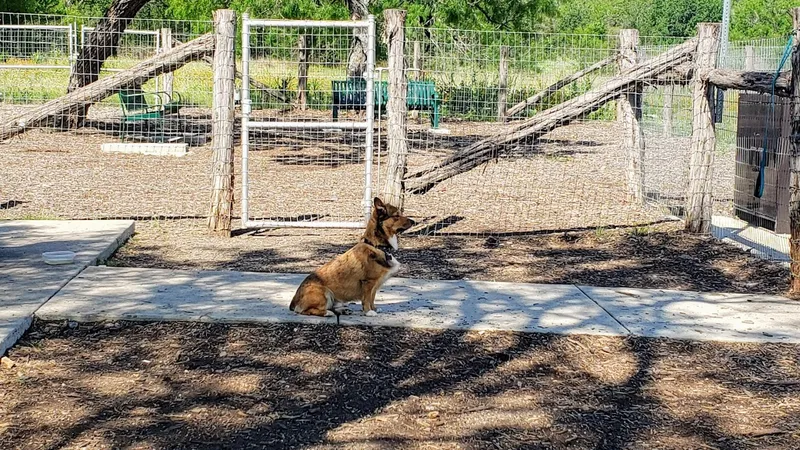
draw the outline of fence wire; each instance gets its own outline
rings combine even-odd
[[[208,210],[211,126],[212,74],[211,65],[200,60],[184,65],[171,74],[163,74],[138,85],[134,83],[123,86],[126,102],[114,90],[89,108],[81,127],[71,121],[82,116],[74,114],[89,104],[80,100],[48,121],[28,128],[25,133],[7,140],[0,148],[2,162],[0,192],[4,203],[16,206],[0,209],[0,218],[175,218],[204,216]],[[96,30],[102,18],[0,13],[0,29],[10,34],[0,44],[0,134],[11,131],[21,118],[65,95],[71,85],[99,62],[99,54],[108,53],[98,77],[105,80],[169,50],[165,38],[175,45],[188,42],[212,30],[212,22],[134,19],[124,32]],[[179,148],[165,149],[165,144],[186,144],[191,150],[182,158],[152,155]],[[116,153],[121,149],[103,145],[117,143],[140,143],[139,151],[150,155]],[[93,84],[83,91],[93,96],[105,91]],[[82,54],[90,42],[98,43],[91,53]],[[110,43],[117,39],[120,45],[112,48]],[[15,67],[2,67],[12,61]],[[82,57],[85,64],[75,64]]]
[[[421,223],[419,233],[484,235],[637,226],[682,217],[686,212],[692,127],[692,85],[667,85],[660,79],[645,77],[619,93],[638,105],[644,147],[641,200],[630,194],[630,154],[623,142],[629,131],[620,119],[620,102],[613,100],[575,113],[555,114],[545,130],[518,137],[523,125],[587,100],[619,75],[619,36],[496,32],[406,27],[404,52],[407,78],[418,94],[435,91],[436,103],[417,100],[408,112],[405,144],[408,153],[406,211]],[[90,107],[84,126],[78,129],[52,122],[10,139],[0,149],[0,218],[166,218],[206,217],[210,190],[212,71],[207,61],[192,61],[173,73],[149,80],[140,87],[147,93],[170,90],[180,106],[148,118],[128,119],[116,93]],[[363,130],[261,130],[254,132],[250,168],[252,217],[301,221],[358,219],[362,210],[365,151]],[[250,36],[253,115],[262,121],[334,121],[334,82],[360,83],[353,31],[329,28],[260,28]],[[0,132],[11,120],[66,93],[77,59],[100,18],[1,13],[0,18]],[[773,131],[776,149],[769,153],[764,198],[753,199],[752,189],[763,152],[756,129],[779,129],[777,117],[769,116],[770,96],[751,97],[730,90],[715,113],[716,141],[713,162],[714,215],[781,231],[776,210],[766,205],[784,189],[786,137]],[[211,22],[134,20],[119,38],[120,45],[104,63],[101,80],[170,49],[166,36],[177,46],[212,30]],[[731,42],[721,68],[775,71],[785,44],[784,39]],[[377,98],[372,191],[381,195],[387,179],[386,156],[389,145],[385,110],[388,97]],[[188,154],[178,157],[103,152],[102,144],[124,142],[151,144],[187,143]],[[685,40],[640,36],[636,61],[648,63]],[[376,53],[377,96],[387,95],[386,44],[378,39]],[[462,159],[439,181],[423,188],[417,180],[426,173],[439,171],[448,158]],[[336,109],[340,121],[364,121],[364,111],[353,103]],[[609,59],[610,63],[550,92],[544,91],[566,77]],[[239,214],[241,172],[237,172],[235,215]],[[237,42],[237,69],[241,69],[241,42]],[[765,249],[767,256],[781,258],[781,252]],[[752,238],[768,247],[769,236]],[[530,98],[538,98],[532,105],[516,107]]]
[[[249,46],[249,74],[251,81],[251,122],[261,122],[264,127],[249,131],[248,174],[248,212],[250,220],[288,222],[360,222],[364,219],[365,174],[367,143],[365,129],[336,129],[336,125],[346,123],[365,123],[366,91],[365,79],[367,40],[366,29],[333,27],[262,26],[257,24],[250,27]],[[267,126],[276,122],[305,124],[306,128],[278,128]],[[378,173],[380,159],[376,157],[371,172]],[[357,50],[352,48],[354,42],[358,42]]]

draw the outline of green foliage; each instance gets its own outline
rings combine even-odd
[[[562,33],[611,34],[622,28],[637,28],[642,36],[664,36],[687,37],[695,34],[697,22],[720,22],[722,17],[722,0],[561,0],[558,5],[557,18],[544,25],[548,30]],[[779,37],[789,32],[791,28],[791,21],[787,11],[798,4],[791,0],[733,0],[730,39],[735,40],[750,38]]]
[[[702,22],[720,22],[722,15],[722,6],[721,1],[673,0],[654,0],[652,10],[659,13],[651,13],[648,18],[646,35],[655,36],[690,36],[696,34],[696,24]]]
[[[671,36],[682,37],[694,35],[697,22],[710,21],[717,22],[721,21],[722,0],[370,0],[370,12],[379,16],[384,9],[399,8],[408,10],[408,23],[413,26],[452,27],[466,29],[493,29],[513,31],[545,31],[578,34],[615,34],[619,28],[638,28],[642,36]],[[151,18],[209,20],[214,9],[229,8],[258,17],[320,19],[346,19],[349,15],[345,0],[152,0],[139,14],[139,18]],[[783,36],[791,30],[788,9],[798,4],[792,0],[734,0],[733,5],[731,32],[731,40]],[[77,15],[101,17],[113,0],[4,0],[2,11]]]
[[[735,0],[733,4],[731,30],[730,34],[732,39],[739,39],[773,37],[782,37],[791,31],[791,19],[788,13],[790,8],[800,5],[794,0]]]
[[[2,7],[2,11],[8,12],[25,13],[41,13],[64,14],[66,11],[61,1],[57,0],[5,0]]]

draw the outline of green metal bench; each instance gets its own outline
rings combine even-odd
[[[123,139],[129,125],[138,122],[143,122],[148,125],[155,122],[163,130],[163,121],[165,116],[171,114],[178,114],[180,109],[183,105],[183,101],[181,95],[175,92],[171,95],[166,92],[146,92],[139,88],[134,88],[119,91],[119,98],[123,116],[121,131]]]
[[[366,80],[362,78],[350,78],[346,80],[332,80],[333,106],[333,121],[338,120],[339,110],[362,110],[366,108]],[[431,111],[431,128],[438,129],[440,116],[440,100],[433,81],[419,81],[409,80],[406,103],[408,110],[425,111]],[[379,109],[385,112],[388,101],[388,82],[375,83],[375,113],[377,116]]]

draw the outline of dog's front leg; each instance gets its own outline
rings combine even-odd
[[[378,315],[378,308],[375,307],[375,297],[378,293],[378,289],[380,289],[380,283],[374,282],[370,282],[368,283],[364,283],[364,296],[361,300],[361,308],[364,312],[364,316],[370,316],[370,317]]]
[[[379,283],[372,281],[367,282],[362,282],[362,290],[363,294],[362,301],[362,308],[364,315],[369,316],[375,316],[378,312],[376,308],[374,303],[376,294],[379,288]]]

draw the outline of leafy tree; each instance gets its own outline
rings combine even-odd
[[[646,31],[648,35],[657,36],[691,36],[695,34],[697,24],[701,22],[720,22],[722,15],[722,1],[673,0],[653,0]]]
[[[773,37],[783,36],[790,32],[792,27],[789,9],[798,5],[795,0],[735,0],[733,4],[731,29],[730,33],[731,39],[739,39]]]
[[[408,11],[407,23],[428,28],[438,26],[471,29],[494,29],[516,31],[543,31],[586,34],[612,34],[621,28],[638,28],[642,35],[665,35],[683,37],[695,35],[697,23],[705,21],[721,22],[722,0],[151,0],[139,12],[138,17],[175,19],[210,20],[213,9],[230,8],[240,12],[249,11],[253,16],[298,19],[345,19],[353,16],[354,11],[364,11],[357,5],[366,4],[370,13],[379,16],[385,8],[402,8]],[[794,0],[733,0],[731,39],[739,39],[783,36],[790,31],[791,25],[788,10],[797,4]],[[113,0],[3,0],[2,9],[7,12],[20,12],[103,16]]]
[[[67,11],[59,0],[5,0],[2,7],[2,11],[16,13],[38,13],[63,14]]]
[[[543,17],[555,14],[558,0],[378,0],[372,2],[371,11],[376,14],[385,9],[396,8],[402,8],[408,11],[407,22],[429,27],[436,26],[445,26],[469,29],[492,29],[514,31],[534,31],[539,29]]]

